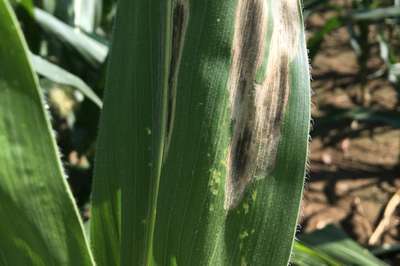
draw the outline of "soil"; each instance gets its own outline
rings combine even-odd
[[[312,113],[314,120],[310,150],[309,169],[302,206],[302,214],[300,218],[301,232],[309,232],[332,223],[339,225],[353,238],[361,244],[367,247],[369,239],[383,217],[383,213],[390,199],[400,188],[400,169],[399,165],[400,147],[400,129],[384,123],[377,123],[373,121],[341,120],[329,119],[332,110],[353,109],[359,107],[365,107],[375,111],[398,111],[398,95],[395,88],[384,75],[379,78],[369,78],[363,83],[357,56],[350,45],[350,38],[347,29],[343,27],[326,36],[319,52],[312,63],[313,108]],[[376,245],[399,243],[400,207],[389,218],[389,224],[380,236]],[[379,57],[379,51],[374,26],[370,26],[371,56],[367,64],[367,76],[385,68],[383,61]],[[326,19],[333,15],[329,11],[311,15],[307,22],[307,29],[310,33],[321,27]],[[364,99],[360,101],[360,95],[365,95]],[[326,123],[320,123],[324,117]]]

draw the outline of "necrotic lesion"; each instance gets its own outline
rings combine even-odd
[[[297,0],[283,0],[270,2],[263,0],[250,0],[248,1],[238,1],[233,47],[233,59],[230,74],[229,87],[233,133],[229,149],[225,197],[225,209],[232,209],[238,205],[249,183],[257,177],[264,177],[270,174],[274,169],[283,120],[289,94],[289,63],[296,50],[298,19]],[[256,84],[256,74],[264,59],[265,53],[269,49],[265,80],[260,84]],[[273,15],[274,27],[268,28],[267,18],[268,8],[274,8],[273,12],[268,12]],[[269,46],[265,48],[267,31],[273,31]]]
[[[168,82],[167,110],[166,127],[166,145],[165,149],[164,158],[166,158],[170,142],[171,135],[173,130],[173,124],[175,112],[176,98],[176,94],[177,82],[182,54],[184,45],[184,40],[188,22],[188,5],[187,1],[183,0],[178,0],[173,2],[172,19],[171,56],[169,69]]]

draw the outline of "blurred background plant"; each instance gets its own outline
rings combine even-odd
[[[399,257],[400,223],[397,197],[400,187],[400,111],[399,107],[400,91],[400,0],[303,0],[314,90],[313,123],[309,176],[306,186],[298,236],[300,240],[295,246],[293,262],[298,265],[380,265],[384,261],[390,264],[400,263]],[[14,6],[33,56],[34,67],[40,77],[40,84],[47,97],[54,127],[71,187],[84,219],[90,219],[90,208],[89,204],[95,141],[104,85],[105,68],[117,5],[115,0],[35,0],[35,8],[27,8],[31,1],[13,0]]]

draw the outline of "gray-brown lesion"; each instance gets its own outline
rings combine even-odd
[[[289,64],[296,50],[298,36],[299,18],[297,0],[277,0],[268,5],[267,0],[249,0],[247,1],[238,1],[233,47],[233,59],[230,74],[229,86],[232,126],[231,142],[229,148],[225,198],[225,209],[231,209],[237,206],[241,200],[247,186],[258,177],[262,178],[269,175],[274,170],[283,120],[289,94]],[[256,84],[256,73],[264,58],[264,51],[269,50],[266,78],[262,84]],[[274,28],[267,28],[267,7],[273,8]],[[270,30],[272,30],[272,37],[269,48],[264,46],[266,42],[265,37]]]
[[[173,129],[173,123],[175,114],[176,96],[177,78],[179,71],[180,65],[184,44],[185,35],[187,28],[189,15],[188,0],[174,0],[172,8],[172,27],[171,50],[171,56],[169,69],[168,82],[167,108],[166,129],[166,142],[164,152],[164,157],[165,159],[168,152],[170,141],[171,136]]]

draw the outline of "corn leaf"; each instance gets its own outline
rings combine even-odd
[[[150,250],[144,246],[150,245],[154,216],[157,181],[159,176],[161,158],[162,122],[165,111],[162,106],[164,101],[163,91],[168,70],[163,68],[166,63],[164,56],[166,40],[161,39],[162,34],[166,29],[160,28],[166,18],[167,6],[152,4],[146,1],[119,1],[119,8],[121,15],[117,21],[112,52],[112,58],[109,67],[104,103],[104,110],[102,116],[100,128],[98,151],[96,161],[94,186],[91,237],[95,257],[99,265],[111,265],[120,261],[124,265],[141,265],[147,256],[144,250]],[[120,209],[121,204],[126,211],[121,214]],[[155,20],[148,26],[148,22],[150,18]],[[119,193],[122,187],[122,199]]]
[[[309,56],[311,61],[314,59],[320,49],[325,37],[326,36],[335,30],[343,26],[344,22],[342,18],[338,16],[330,18],[326,21],[323,27],[312,35],[309,39],[307,43],[307,46],[309,50]]]
[[[78,0],[74,2],[74,23],[76,27],[78,27],[86,32],[90,33],[94,32],[96,28],[100,23],[102,12],[102,0]]]
[[[339,261],[344,265],[348,265],[383,266],[387,264],[377,258],[370,252],[366,249],[362,247],[357,243],[346,235],[342,230],[332,225],[330,225],[322,229],[300,236],[300,240],[318,252],[321,251],[329,256],[334,258]]]
[[[396,6],[390,6],[392,7],[380,8],[376,8],[371,10],[355,12],[354,13],[350,15],[350,18],[355,21],[373,21],[380,20],[392,17],[399,17],[400,15],[400,7]]]
[[[1,38],[0,53],[0,211],[0,265],[94,265],[91,257],[80,220],[70,192],[67,187],[50,124],[44,109],[43,99],[38,89],[38,83],[31,66],[28,55],[28,50],[17,22],[8,2],[0,0],[0,34]]]
[[[11,0],[10,2],[13,6],[16,5],[20,5],[24,7],[27,11],[31,13],[33,9],[33,4],[32,0]]]
[[[292,264],[298,266],[340,266],[341,262],[337,261],[331,257],[330,257],[323,252],[319,250],[317,251],[303,244],[296,241],[294,244],[293,252],[292,256],[291,261]]]
[[[91,235],[96,260],[99,266],[119,262],[124,265],[287,265],[292,248],[304,178],[310,116],[310,89],[307,57],[302,18],[298,1],[179,0],[169,1],[147,0],[119,0],[117,16],[101,122],[95,173]]]
[[[37,55],[31,54],[31,58],[34,68],[38,74],[45,77],[54,82],[66,85],[72,86],[78,90],[100,108],[102,107],[102,101],[97,95],[83,80],[60,67],[52,63]]]
[[[46,31],[57,36],[61,40],[75,49],[90,63],[94,66],[98,66],[102,64],[105,60],[108,52],[108,47],[105,45],[89,37],[83,33],[78,30],[76,30],[67,24],[59,20],[50,14],[38,8],[34,8],[33,12],[36,20],[41,27]]]

